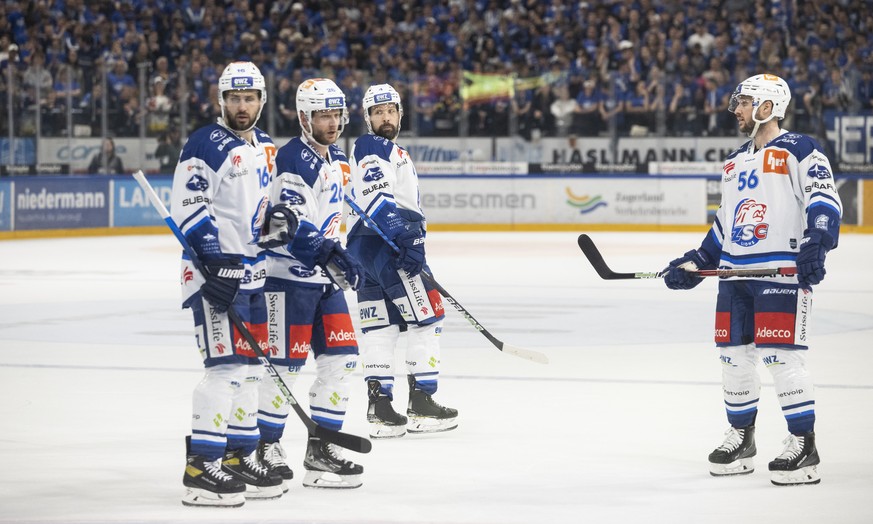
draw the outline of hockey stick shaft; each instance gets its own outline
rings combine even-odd
[[[464,307],[441,285],[434,278],[428,271],[424,270],[421,273],[423,279],[434,288],[478,331],[484,336],[498,349],[503,352],[528,360],[544,364],[548,364],[548,358],[544,354],[504,343],[493,335]],[[395,253],[399,253],[399,248],[381,229],[375,221],[356,203],[345,194],[345,201],[349,206],[367,225],[371,229],[381,237]]]
[[[665,271],[653,272],[618,273],[610,269],[604,260],[599,250],[587,234],[581,234],[578,238],[578,245],[592,266],[601,278],[606,280],[627,279],[641,279],[664,278]],[[795,275],[797,271],[796,267],[780,267],[776,268],[749,268],[704,270],[690,271],[697,276],[704,277],[741,277],[754,278],[788,276]]]
[[[228,317],[236,329],[244,338],[258,358],[284,397],[307,428],[309,434],[356,452],[367,453],[371,450],[372,444],[368,439],[351,434],[330,430],[319,425],[305,412],[266,355],[235,309],[231,306],[227,311]],[[168,210],[152,187],[146,179],[142,171],[137,171],[133,176],[148,197],[152,205],[173,233],[196,269],[205,277],[208,273],[196,253],[173,220]]]

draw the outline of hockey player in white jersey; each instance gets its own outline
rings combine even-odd
[[[797,266],[797,276],[756,279],[731,278],[720,281],[716,307],[715,342],[720,354],[725,405],[729,426],[724,443],[709,455],[710,473],[716,476],[752,473],[756,454],[755,427],[761,382],[755,365],[761,360],[770,372],[789,432],[783,453],[769,463],[772,484],[781,485],[814,484],[820,482],[818,453],[814,439],[815,403],[813,383],[806,366],[813,287],[824,279],[826,254],[838,244],[842,208],[829,162],[818,143],[811,137],[782,130],[779,124],[791,99],[787,82],[776,76],[761,73],[738,84],[727,109],[736,115],[740,131],[751,138],[724,161],[721,203],[713,225],[700,247],[669,263],[664,281],[670,289],[691,289],[703,279],[686,270],[724,268]]]
[[[241,506],[247,498],[276,498],[282,495],[282,478],[267,469],[258,459],[256,451],[259,438],[257,423],[258,389],[264,371],[252,349],[228,319],[227,309],[233,307],[258,341],[266,348],[266,312],[263,293],[266,267],[263,250],[257,244],[267,217],[269,187],[275,168],[276,147],[269,136],[255,126],[266,99],[265,79],[251,62],[235,62],[226,67],[218,81],[221,116],[217,123],[204,126],[192,133],[182,150],[173,181],[171,215],[207,270],[207,275],[200,274],[183,254],[181,277],[184,307],[193,311],[197,344],[204,360],[205,376],[195,388],[193,398],[192,434],[187,440],[187,464],[183,478],[186,489],[182,504],[198,506]]]
[[[422,269],[429,270],[425,257],[425,219],[420,206],[417,173],[407,151],[396,143],[402,116],[402,106],[399,94],[388,83],[370,86],[363,97],[364,117],[369,133],[358,138],[353,146],[351,164],[353,189],[351,196],[399,250],[398,254],[363,220],[354,213],[349,213],[347,249],[364,264],[368,280],[357,293],[361,328],[361,356],[369,398],[367,417],[372,438],[390,438],[403,436],[406,432],[423,433],[445,431],[457,428],[457,410],[441,406],[432,397],[437,391],[440,366],[439,337],[443,326],[444,310],[439,292],[421,278]],[[395,348],[401,332],[405,331],[407,339],[406,362],[410,392],[406,416],[397,413],[392,406],[395,376]]]
[[[271,193],[271,202],[291,210],[300,222],[292,243],[268,252],[266,294],[269,321],[270,359],[291,388],[311,349],[317,366],[317,377],[309,391],[311,417],[321,426],[338,432],[343,426],[353,373],[357,366],[358,350],[355,332],[343,291],[358,288],[363,281],[363,270],[341,245],[339,239],[344,199],[344,184],[349,172],[348,158],[336,143],[348,119],[344,93],[330,79],[316,78],[303,81],[297,91],[296,102],[303,133],[279,149],[276,160],[277,172]],[[343,458],[338,447],[310,436],[304,460],[304,486],[320,488],[355,488],[360,486],[363,467]],[[273,384],[262,384],[258,423],[261,435],[259,455],[287,480],[293,477],[280,442],[290,407]]]

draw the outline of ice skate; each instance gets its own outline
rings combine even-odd
[[[787,486],[820,483],[820,476],[817,469],[820,459],[815,444],[815,436],[813,431],[802,435],[796,435],[790,434],[784,441],[785,447],[781,455],[769,463],[769,469],[771,473],[771,482],[778,486]]]
[[[275,441],[271,443],[260,441],[257,448],[257,456],[261,463],[266,466],[268,470],[281,476],[283,480],[283,492],[288,492],[289,488],[289,481],[293,479],[293,472],[286,462],[286,455],[280,443]]]
[[[278,498],[282,496],[284,483],[280,475],[272,472],[258,460],[257,451],[244,456],[240,449],[226,452],[222,465],[224,471],[245,482],[246,487],[245,498],[250,499],[258,499],[265,500]]]
[[[710,473],[714,476],[724,476],[750,474],[754,471],[754,457],[756,453],[755,436],[755,428],[753,424],[744,428],[729,428],[725,433],[725,441],[709,455]]]
[[[367,418],[370,427],[369,432],[371,438],[376,439],[398,438],[404,436],[406,432],[407,417],[399,414],[394,410],[390,398],[380,392],[381,383],[376,380],[371,380],[367,382],[369,400]]]
[[[363,472],[363,467],[343,458],[336,446],[317,437],[310,435],[304,461],[306,472],[303,482],[303,486],[317,488],[344,489],[356,488],[362,486],[361,476]]]
[[[413,376],[409,374],[410,393],[407,414],[409,418],[406,430],[410,433],[427,433],[448,431],[457,428],[456,419],[459,412],[455,409],[445,407],[433,400],[432,396],[415,387],[416,382]]]
[[[183,483],[186,489],[182,499],[183,505],[190,506],[223,507],[241,507],[245,502],[245,483],[222,471],[221,466],[221,459],[210,461],[202,456],[192,454],[188,451]],[[190,450],[190,436],[186,441],[186,445]]]

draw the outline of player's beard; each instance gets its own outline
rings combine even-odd
[[[748,135],[752,132],[753,128],[754,130],[755,123],[752,119],[745,119],[738,122],[739,130],[741,134]]]
[[[397,127],[392,124],[388,122],[384,122],[375,130],[375,134],[382,137],[392,141],[396,138],[397,134]]]
[[[336,140],[338,137],[337,130],[333,130],[332,138],[328,138],[330,130],[317,130],[313,129],[311,135],[313,140],[317,143],[323,145],[331,145],[336,142]]]
[[[245,112],[246,119],[244,121],[248,123],[244,125],[240,123],[240,119],[235,115],[231,115],[228,113],[226,117],[226,122],[229,128],[233,130],[238,132],[245,131],[253,127],[254,122],[252,122],[253,116]]]

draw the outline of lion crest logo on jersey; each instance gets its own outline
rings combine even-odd
[[[250,224],[252,236],[251,244],[256,244],[260,236],[261,231],[265,221],[266,213],[269,203],[268,197],[262,197],[257,208],[257,210],[251,220]]]
[[[769,226],[765,221],[767,209],[767,205],[756,201],[753,199],[748,198],[740,201],[735,210],[731,238],[732,242],[744,247],[748,247],[753,246],[767,237]]]
[[[186,188],[192,191],[204,191],[208,189],[209,185],[208,181],[202,176],[195,174],[190,178],[186,184]]]

